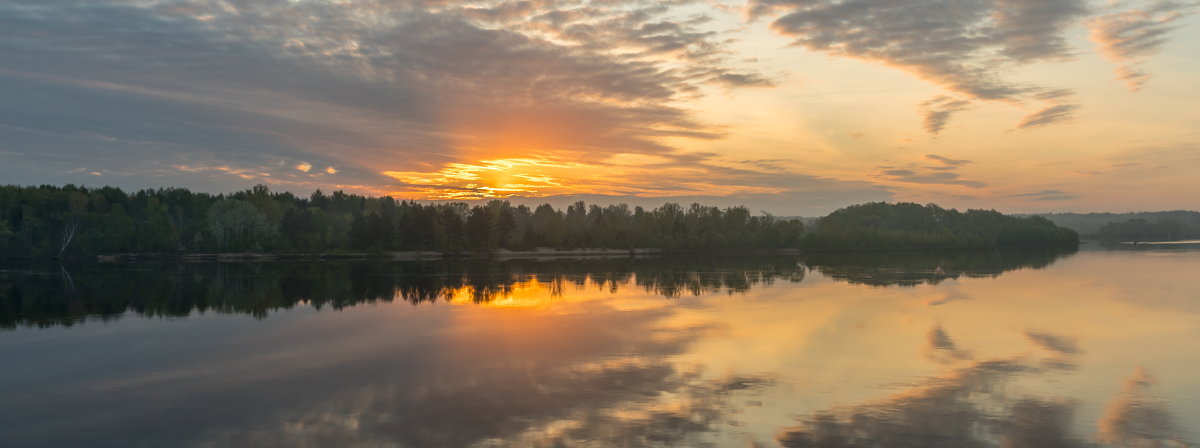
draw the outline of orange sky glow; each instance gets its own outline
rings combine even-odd
[[[0,110],[0,175],[14,183],[69,183],[137,188],[177,186],[217,192],[263,184],[301,194],[334,189],[414,200],[488,200],[659,204],[669,201],[741,206],[786,215],[819,215],[849,204],[878,200],[932,202],[954,208],[993,208],[1009,212],[1189,209],[1194,205],[1200,159],[1199,60],[1187,43],[1200,39],[1195,3],[1148,0],[999,0],[945,8],[940,2],[900,3],[879,0],[802,2],[698,0],[659,5],[635,1],[576,0],[382,3],[366,1],[219,2],[102,0],[90,7],[20,1],[0,7],[0,18],[11,24],[0,35],[0,51],[13,55],[0,63],[0,92],[12,98]],[[112,19],[103,26],[68,26],[64,20],[87,21],[105,14]],[[155,28],[178,30],[178,41],[164,41]],[[56,39],[28,39],[52,29]]]

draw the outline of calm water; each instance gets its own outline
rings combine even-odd
[[[975,253],[728,259],[641,259],[434,263],[131,264],[6,266],[0,274],[0,446],[247,446],[721,446],[923,447],[1194,446],[1200,438],[1200,253],[1183,246],[1124,251],[1086,251],[1068,255]]]

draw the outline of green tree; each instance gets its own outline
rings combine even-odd
[[[260,242],[274,238],[275,226],[254,205],[246,201],[237,199],[223,199],[213,204],[208,213],[209,232],[218,250],[229,251],[263,250]]]

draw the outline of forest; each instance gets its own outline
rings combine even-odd
[[[262,185],[230,194],[213,194],[173,188],[127,192],[114,187],[90,188],[71,185],[63,186],[0,186],[0,258],[77,258],[108,254],[287,253],[355,254],[397,251],[430,251],[448,254],[490,253],[498,250],[563,249],[658,249],[668,253],[685,253],[803,249],[812,251],[1017,248],[1070,249],[1078,246],[1078,234],[1040,217],[1013,217],[990,210],[957,210],[912,203],[870,203],[846,207],[821,218],[809,232],[800,220],[776,218],[768,214],[755,216],[745,207],[718,207],[669,203],[650,210],[623,204],[602,206],[577,202],[560,211],[547,203],[533,208],[498,200],[472,206],[466,203],[425,203],[318,190],[307,197],[272,190]]]
[[[1107,223],[1100,227],[1095,236],[1100,241],[1109,243],[1126,242],[1173,241],[1200,238],[1200,225],[1194,222],[1172,219],[1149,220],[1140,218],[1129,219],[1129,220]]]
[[[498,249],[521,250],[537,248],[655,248],[670,252],[689,252],[797,248],[804,228],[800,221],[777,219],[769,215],[754,216],[746,207],[717,208],[693,204],[687,208],[672,202],[651,210],[623,205],[598,206],[577,202],[561,211],[547,204],[532,208],[498,200],[473,206],[463,203],[423,203],[335,192],[327,194],[318,190],[306,198],[260,186],[230,194],[212,194],[173,188],[127,192],[114,187],[92,188],[73,186],[0,186],[0,258],[67,258],[119,253],[161,254],[251,252],[286,253],[352,253],[417,250],[450,253],[492,252]]]

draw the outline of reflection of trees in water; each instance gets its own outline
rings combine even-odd
[[[519,285],[536,280],[557,297],[571,289],[592,287],[612,293],[631,287],[668,297],[723,292],[743,292],[758,284],[769,284],[777,279],[800,282],[806,271],[792,256],[739,259],[675,258],[532,261],[518,260],[503,262],[484,260],[388,263],[350,262],[193,263],[187,264],[97,264],[72,266],[73,290],[68,292],[58,268],[0,272],[0,327],[71,325],[87,317],[110,319],[130,310],[144,316],[168,317],[187,316],[194,312],[242,313],[264,318],[272,311],[301,305],[338,308],[361,304],[402,300],[414,303],[434,302],[465,294],[476,304],[511,296]]]
[[[103,367],[48,386],[72,391],[69,405],[51,400],[14,404],[13,420],[0,430],[0,446],[87,446],[101,440],[115,445],[174,446],[182,440],[193,446],[250,447],[331,446],[400,446],[423,447],[498,446],[703,446],[742,416],[733,411],[747,398],[759,398],[772,376],[707,374],[702,365],[678,362],[679,357],[717,328],[711,324],[671,322],[672,307],[623,308],[595,302],[583,312],[510,315],[507,319],[477,319],[454,331],[438,331],[448,313],[429,307],[394,319],[332,319],[330,327],[304,322],[262,327],[289,331],[255,331],[252,338],[197,333],[194,337],[213,340],[214,344],[183,344],[188,353],[138,366],[141,359],[174,355],[177,339],[145,346],[150,350],[112,359]],[[242,349],[228,346],[244,341]]]
[[[784,429],[776,438],[785,447],[1045,447],[1100,447],[1072,433],[1076,403],[1067,399],[1026,396],[1014,397],[1006,389],[1006,383],[1017,377],[1043,375],[1073,371],[1076,367],[1074,360],[1080,352],[1074,340],[1045,332],[1026,332],[1027,340],[1042,349],[1043,357],[1036,359],[1025,355],[1006,358],[974,359],[959,348],[939,326],[929,331],[927,352],[939,353],[931,360],[956,366],[941,376],[927,379],[918,387],[875,401],[823,410],[799,419],[797,426]],[[1178,437],[1164,403],[1149,398],[1145,390],[1151,380],[1140,370],[1126,382],[1124,394],[1111,404],[1099,423],[1098,440],[1118,446],[1189,446]]]
[[[803,256],[803,263],[827,277],[851,283],[878,286],[912,286],[920,284],[937,284],[946,279],[989,277],[995,277],[1005,272],[1024,268],[1041,269],[1047,267],[1059,258],[1074,252],[1022,251],[988,251],[869,252],[814,253]]]
[[[242,263],[99,264],[0,271],[0,328],[13,328],[18,325],[44,326],[69,325],[84,318],[112,318],[130,310],[141,315],[162,317],[187,316],[194,312],[242,313],[264,318],[272,311],[301,305],[338,308],[368,303],[402,300],[414,303],[436,302],[464,296],[479,304],[513,295],[518,286],[535,280],[557,298],[573,288],[593,288],[614,294],[631,287],[666,297],[741,292],[777,281],[802,282],[808,267],[840,281],[880,286],[937,283],[946,278],[997,276],[1007,270],[1046,267],[1060,255],[1041,252],[924,252],[862,253],[744,258],[695,257],[687,258],[641,258],[528,260],[494,261],[488,260],[373,263],[354,261]]]

